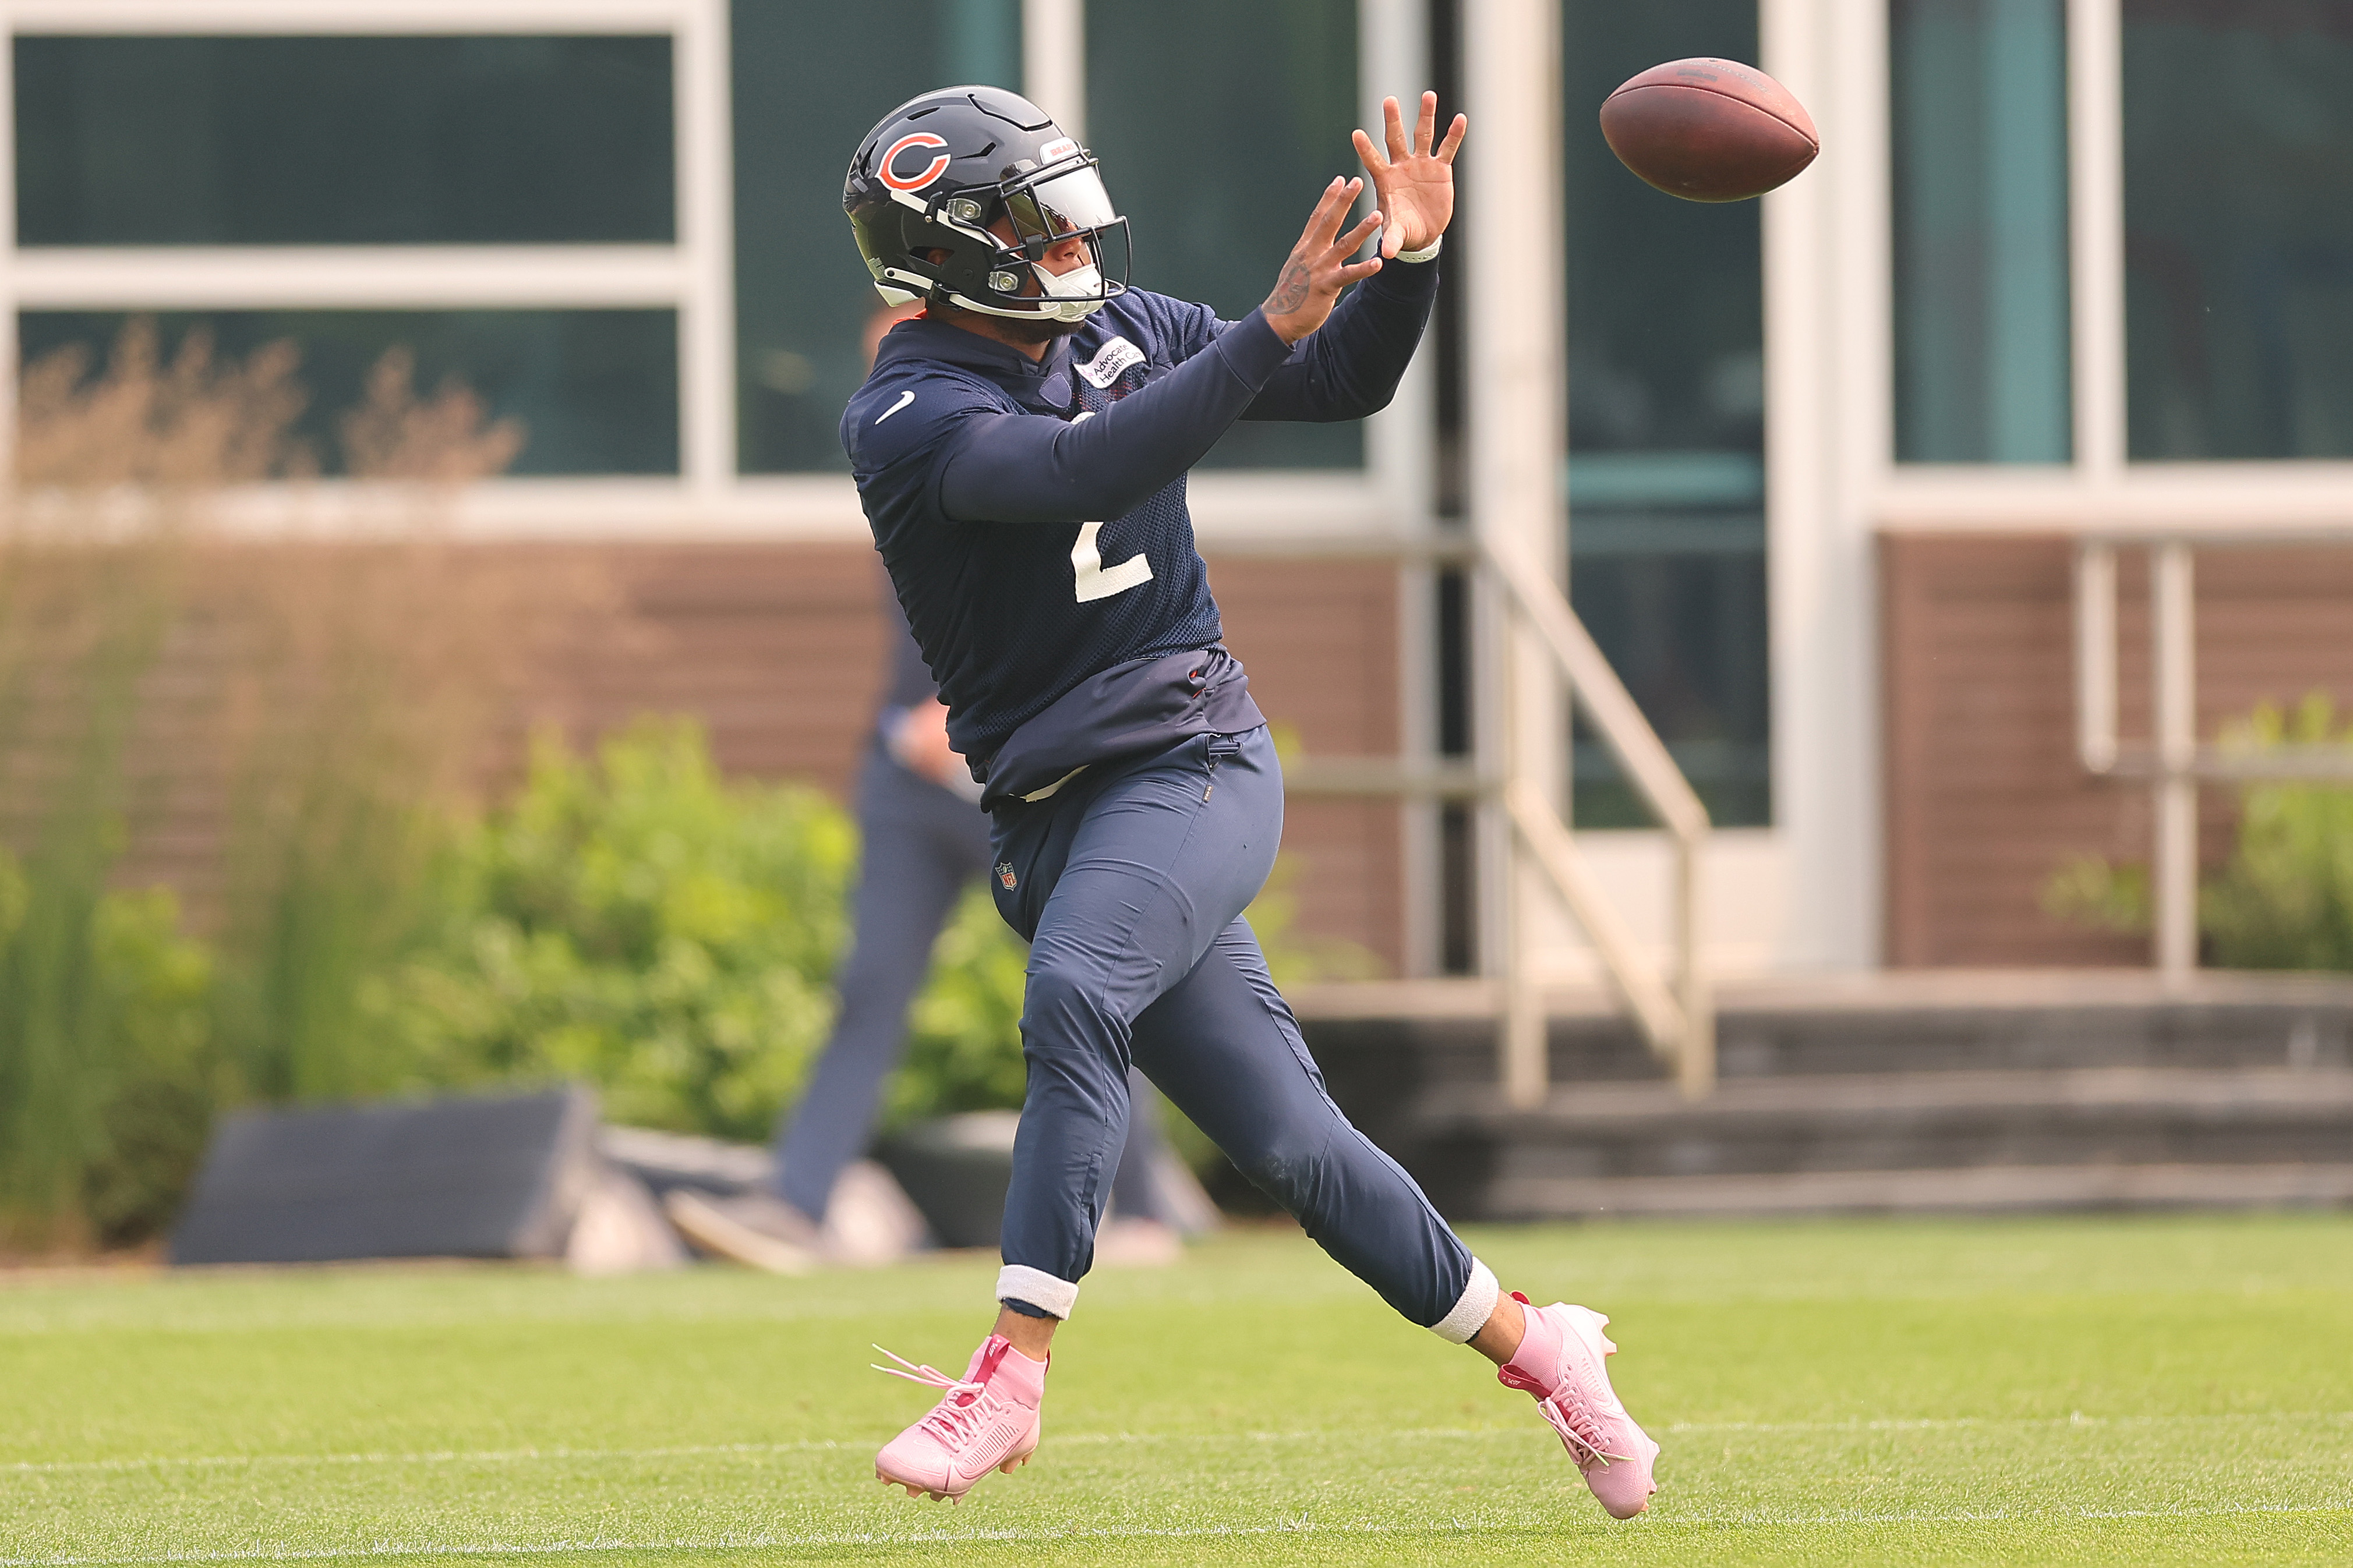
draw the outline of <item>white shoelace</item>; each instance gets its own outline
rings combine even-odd
[[[913,1363],[877,1344],[871,1346],[899,1364],[895,1368],[870,1363],[871,1369],[943,1392],[941,1401],[918,1426],[933,1427],[953,1447],[964,1447],[976,1434],[983,1421],[979,1397],[987,1389],[985,1383],[967,1382],[949,1375],[926,1363]],[[972,1396],[958,1403],[957,1395]]]
[[[1499,1381],[1535,1395],[1541,1413],[1568,1446],[1572,1458],[1580,1468],[1586,1463],[1599,1462],[1606,1468],[1612,1461],[1630,1459],[1630,1456],[1610,1454],[1600,1447],[1599,1425],[1581,1399],[1576,1398],[1568,1382],[1546,1394],[1534,1380],[1508,1366],[1501,1372]],[[1575,1407],[1575,1415],[1562,1406],[1565,1400]]]
[[[1587,1457],[1575,1459],[1578,1465],[1597,1461],[1606,1468],[1615,1459],[1623,1459],[1630,1457],[1609,1454],[1601,1448],[1595,1437],[1577,1428],[1570,1415],[1559,1407],[1556,1395],[1538,1400],[1540,1411],[1570,1447],[1573,1458],[1580,1448]],[[1598,1426],[1592,1426],[1590,1415],[1579,1401],[1577,1406],[1578,1415],[1584,1416],[1591,1431],[1598,1434]]]

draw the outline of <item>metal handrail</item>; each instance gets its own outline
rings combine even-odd
[[[1522,852],[1543,873],[1592,944],[1608,976],[1652,1050],[1673,1064],[1682,1090],[1695,1097],[1710,1090],[1716,1076],[1714,1003],[1702,952],[1701,879],[1711,825],[1707,810],[1548,572],[1524,551],[1494,541],[1427,536],[1252,542],[1250,554],[1391,560],[1468,566],[1497,585],[1506,616],[1532,630],[1583,712],[1673,845],[1675,886],[1672,982],[1652,966],[1580,852],[1572,833],[1543,793],[1507,764],[1499,775],[1468,763],[1370,757],[1308,756],[1285,765],[1288,786],[1303,795],[1475,801],[1501,814],[1514,861]],[[1509,921],[1504,968],[1505,1012],[1501,1076],[1508,1100],[1524,1107],[1540,1102],[1549,1089],[1543,1011],[1523,917]]]
[[[2197,969],[2198,788],[2200,780],[2327,782],[2353,779],[2353,752],[2342,748],[2284,747],[2255,752],[2200,744],[2196,736],[2196,690],[2194,561],[2195,548],[2348,542],[2345,530],[2256,532],[2242,528],[2204,531],[2168,527],[2140,530],[2101,529],[2075,540],[2073,597],[2077,754],[2082,766],[2094,776],[2147,778],[2153,795],[2152,957],[2157,969],[2169,979],[2184,979]],[[2116,551],[2141,544],[2149,551],[2152,740],[2129,747],[2120,741]]]
[[[1506,607],[1535,632],[1582,711],[1674,844],[1674,978],[1672,988],[1645,961],[1549,800],[1524,777],[1507,778],[1503,799],[1514,838],[1543,871],[1588,937],[1653,1051],[1673,1063],[1681,1090],[1694,1098],[1711,1091],[1716,1077],[1714,1002],[1702,954],[1700,881],[1711,824],[1706,809],[1548,572],[1514,545],[1483,540],[1482,566],[1502,588]],[[1510,987],[1504,1076],[1507,1097],[1519,1105],[1539,1102],[1547,1090],[1546,1048],[1533,974],[1517,945],[1525,942],[1525,921],[1514,921]]]
[[[1711,826],[1704,806],[1549,574],[1514,547],[1482,542],[1482,553],[1490,571],[1549,650],[1577,702],[1661,823],[1680,839],[1703,837]]]

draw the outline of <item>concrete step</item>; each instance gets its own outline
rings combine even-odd
[[[1444,1212],[1467,1217],[1514,1218],[1596,1212],[1930,1206],[2063,1206],[2077,1203],[2194,1201],[2195,1184],[2148,1178],[2144,1197],[2123,1171],[2353,1169],[2353,1070],[2097,1068],[2078,1070],[1821,1075],[1726,1081],[1708,1099],[1686,1101],[1666,1084],[1622,1082],[1565,1086],[1537,1110],[1510,1110],[1482,1089],[1459,1084],[1426,1090],[1375,1134],[1419,1178]],[[2263,1178],[2301,1194],[2292,1173]],[[1997,1179],[1985,1172],[2041,1173]]]
[[[2172,981],[2146,971],[1888,972],[1726,982],[1718,990],[1719,1086],[1706,1100],[1683,1100],[1605,990],[1559,986],[1546,993],[1552,1098],[1530,1112],[1504,1108],[1497,1087],[1496,1033],[1502,992],[1486,981],[1416,981],[1301,988],[1291,998],[1335,1097],[1355,1121],[1415,1173],[1445,1213],[1465,1218],[1526,1218],[1608,1213],[1752,1213],[2353,1202],[2353,976],[2208,972]]]
[[[2145,1068],[2353,1068],[2353,979],[2339,976],[2211,973],[2172,986],[2142,971],[2041,973],[1949,972],[1727,984],[1719,993],[1718,1068],[1725,1081],[1784,1076]],[[1364,1094],[1395,1100],[1447,1085],[1492,1086],[1496,1080],[1494,989],[1482,981],[1428,981],[1304,988],[1293,999],[1312,1048],[1329,1075]],[[1549,994],[1548,1060],[1555,1083],[1662,1080],[1666,1071],[1604,993],[1563,988]]]
[[[1647,1178],[1503,1177],[1488,1187],[1480,1218],[1493,1220],[1593,1218],[1615,1215],[1714,1215],[1894,1213],[1976,1213],[2106,1209],[2254,1208],[2353,1204],[2353,1163],[2323,1164],[2004,1166],[1888,1172],[1802,1172],[1771,1175]]]

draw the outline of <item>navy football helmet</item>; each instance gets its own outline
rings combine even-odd
[[[895,306],[921,299],[1017,320],[1077,322],[1124,290],[1128,258],[1127,220],[1115,211],[1102,183],[1097,161],[1040,109],[1018,94],[984,85],[926,92],[894,110],[863,138],[845,180],[843,204],[867,266],[884,301]],[[1087,246],[1090,263],[1057,276],[1039,264],[1050,247],[1072,237]],[[924,253],[945,250],[946,259],[934,262]]]

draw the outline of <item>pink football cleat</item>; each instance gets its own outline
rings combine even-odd
[[[1526,1334],[1512,1360],[1499,1371],[1499,1382],[1533,1394],[1545,1418],[1555,1427],[1597,1499],[1615,1519],[1630,1519],[1643,1511],[1656,1489],[1652,1469],[1660,1448],[1631,1418],[1610,1387],[1604,1359],[1618,1348],[1602,1334],[1608,1318],[1579,1306],[1561,1303],[1540,1309],[1528,1305],[1525,1296],[1512,1293],[1526,1309]]]
[[[883,1447],[875,1459],[877,1479],[906,1489],[908,1495],[958,1501],[992,1467],[1008,1474],[1026,1461],[1039,1445],[1043,1384],[1048,1363],[1033,1361],[1014,1351],[1006,1338],[992,1334],[975,1353],[962,1380],[954,1379],[930,1366],[913,1364],[887,1351],[881,1352],[900,1365],[874,1369],[945,1392],[932,1412]]]

